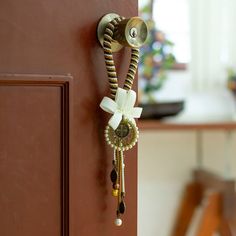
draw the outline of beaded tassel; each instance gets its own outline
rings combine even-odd
[[[110,174],[112,185],[112,195],[117,198],[116,218],[114,222],[116,226],[122,226],[122,221],[121,216],[125,213],[126,209],[125,200],[125,175],[124,170],[125,166],[124,161],[124,151],[131,149],[137,142],[139,133],[134,118],[140,117],[141,113],[141,108],[134,108],[136,97],[136,93],[132,90],[131,90],[137,69],[139,58],[139,49],[135,48],[131,48],[131,58],[129,67],[123,88],[124,89],[118,88],[118,81],[115,64],[113,58],[111,44],[112,44],[113,36],[116,30],[117,25],[125,18],[119,17],[112,20],[106,27],[104,37],[104,43],[103,45],[105,62],[110,86],[111,98],[104,98],[100,105],[101,108],[106,111],[114,114],[114,116],[106,127],[105,132],[105,138],[109,146],[114,149],[114,155],[112,163],[112,170]],[[122,113],[122,118],[120,114],[120,113]]]

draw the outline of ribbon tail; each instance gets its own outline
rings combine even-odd
[[[139,107],[134,107],[132,110],[131,116],[134,118],[140,118],[143,108]]]
[[[106,97],[104,97],[100,104],[101,109],[102,109],[107,112],[113,114],[117,108],[117,105],[115,101],[110,98]]]
[[[110,119],[108,123],[114,130],[116,130],[120,123],[122,119],[122,113],[119,112],[115,112],[114,114]]]

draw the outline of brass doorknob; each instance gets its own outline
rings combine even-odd
[[[116,27],[112,42],[112,51],[114,52],[118,51],[123,47],[125,46],[133,48],[138,48],[142,46],[145,42],[147,38],[148,34],[148,30],[147,25],[144,20],[143,20],[139,17],[131,17],[133,18],[125,19],[121,20]],[[107,26],[109,22],[110,22],[114,19],[120,17],[119,15],[114,13],[110,13],[102,17],[102,18],[99,22],[97,29],[97,36],[100,43],[103,47],[104,36],[104,33]]]

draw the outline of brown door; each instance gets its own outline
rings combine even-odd
[[[114,236],[118,235],[131,236],[136,236],[137,198],[137,169],[136,148],[129,152],[126,160],[127,210],[122,227],[118,229],[113,223],[115,216],[115,201],[111,195],[111,185],[109,179],[109,174],[111,167],[112,150],[106,146],[103,137],[103,131],[108,118],[99,108],[99,104],[103,96],[109,92],[103,57],[103,52],[96,40],[96,26],[100,18],[106,13],[113,12],[129,17],[137,15],[137,0],[124,1],[96,0],[44,0],[40,1],[32,0],[0,0],[0,7],[0,236]],[[120,78],[124,77],[129,59],[129,48],[117,54],[116,60]]]

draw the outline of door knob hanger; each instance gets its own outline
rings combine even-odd
[[[125,168],[124,159],[124,152],[132,148],[137,142],[139,134],[138,128],[136,125],[135,118],[139,118],[143,109],[139,107],[135,107],[136,97],[136,92],[132,90],[133,81],[137,70],[139,58],[139,47],[143,45],[147,37],[147,32],[148,32],[146,23],[140,17],[134,17],[127,19],[114,13],[111,13],[104,16],[100,21],[97,28],[97,36],[100,43],[103,48],[106,67],[110,90],[110,97],[104,97],[100,104],[101,108],[112,115],[105,129],[105,138],[108,145],[115,150],[112,162],[113,167],[110,176],[112,184],[112,195],[117,198],[117,204],[115,225],[120,226],[122,225],[121,215],[125,213],[126,208],[125,201],[125,176],[124,172]],[[131,47],[131,58],[128,70],[124,84],[122,88],[118,86],[118,81],[115,64],[113,58],[113,52],[117,52],[124,47]]]

